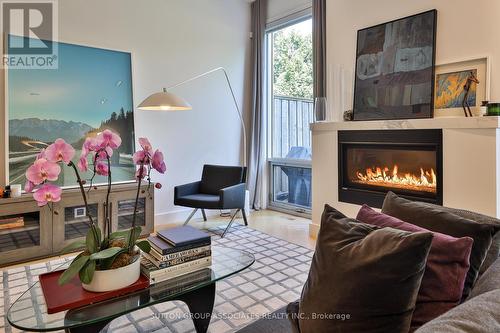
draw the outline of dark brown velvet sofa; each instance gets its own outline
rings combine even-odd
[[[483,333],[500,332],[500,239],[500,232],[493,238],[493,243],[488,253],[489,263],[481,270],[480,275],[466,301],[449,311],[420,327],[415,333]],[[254,322],[242,329],[237,333],[299,333],[297,322],[289,318],[297,316],[298,308],[298,301],[297,301],[261,319]],[[452,208],[439,207],[444,210],[479,223],[495,224],[500,225],[500,220],[476,213]]]

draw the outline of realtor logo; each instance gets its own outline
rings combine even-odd
[[[3,35],[6,40],[2,64],[10,69],[53,69],[57,68],[57,43],[52,42],[57,40],[57,4],[56,0],[27,1],[15,0],[6,0],[1,2],[1,12]]]

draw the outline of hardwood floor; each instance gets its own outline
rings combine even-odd
[[[261,211],[255,211],[248,214],[248,219],[249,227],[292,243],[312,249],[315,247],[315,240],[309,236],[309,225],[312,220],[270,210],[263,210]],[[200,218],[193,218],[189,224],[195,227],[203,229],[221,225],[222,226],[226,225],[229,221],[229,217],[209,217],[207,223]],[[183,221],[178,223],[164,224],[158,227],[158,229],[165,229],[177,225],[182,225]],[[240,216],[234,223],[238,223],[243,224],[243,220]]]

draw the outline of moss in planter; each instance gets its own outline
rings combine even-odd
[[[130,264],[132,260],[133,256],[128,253],[120,253],[115,259],[113,263],[110,268],[113,269],[114,269],[126,266]]]

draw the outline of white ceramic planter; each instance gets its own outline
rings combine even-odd
[[[133,263],[126,266],[115,269],[99,271],[95,271],[91,283],[87,284],[82,283],[82,286],[85,290],[93,292],[103,292],[121,289],[130,285],[137,281],[140,276],[140,258],[137,258]]]

